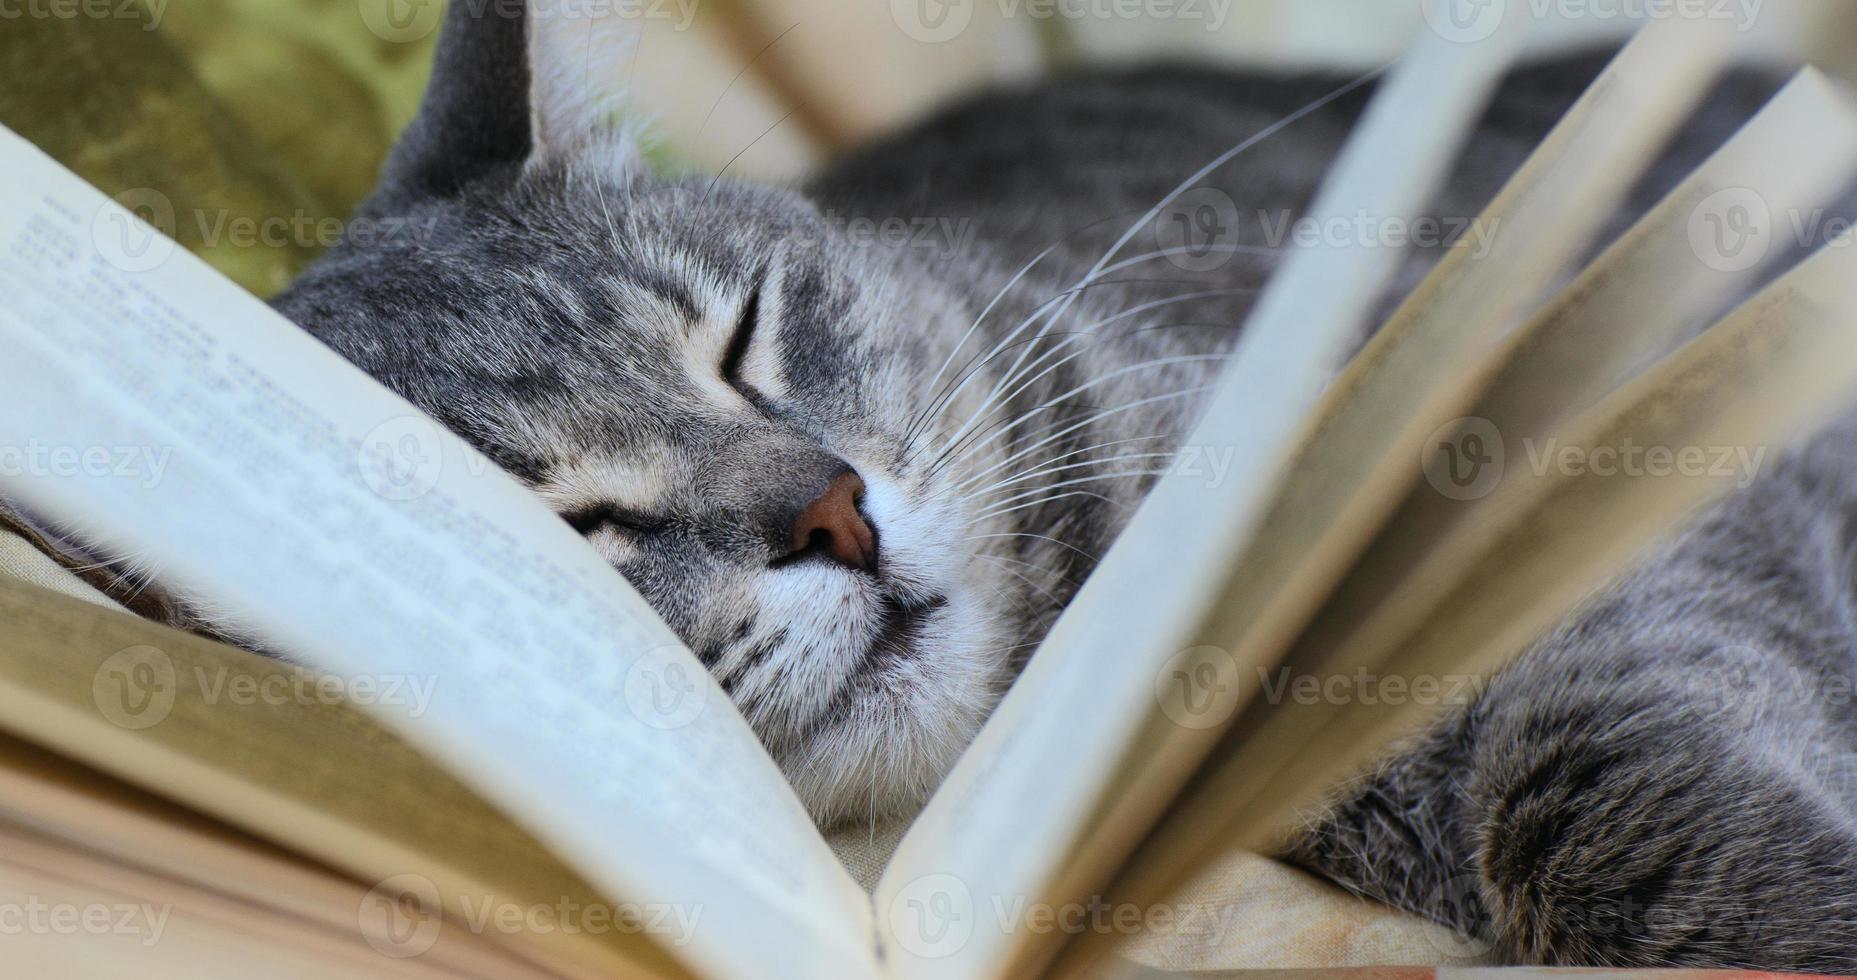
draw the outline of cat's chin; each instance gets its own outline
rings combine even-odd
[[[882,820],[912,813],[926,801],[991,712],[1004,686],[1008,659],[996,627],[978,599],[957,595],[921,614],[900,648],[886,651],[848,682],[830,722],[814,729],[797,743],[774,754],[810,814],[822,828]]]

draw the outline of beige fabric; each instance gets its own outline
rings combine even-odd
[[[121,606],[53,561],[16,534],[0,529],[0,574],[23,580],[34,585],[111,608],[121,609]]]
[[[1177,926],[1135,934],[1121,946],[1120,955],[1133,962],[1172,972],[1254,969],[1328,969],[1357,966],[1475,966],[1488,962],[1484,946],[1422,919],[1353,896],[1296,868],[1251,852],[1235,849],[1204,871],[1172,898]]]
[[[872,826],[859,826],[843,828],[828,835],[827,842],[851,876],[868,892],[874,891],[876,883],[913,819],[913,815]]]

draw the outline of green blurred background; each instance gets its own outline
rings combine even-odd
[[[177,217],[166,230],[246,288],[263,297],[280,290],[321,246],[316,234],[293,234],[271,247],[242,247],[226,230],[269,219],[305,221],[346,217],[369,188],[394,135],[413,116],[428,71],[432,36],[406,43],[385,40],[368,31],[356,13],[355,0],[173,0],[157,7],[144,0],[112,0],[128,17],[17,17],[0,26],[0,120],[110,195],[155,188],[171,202]]]

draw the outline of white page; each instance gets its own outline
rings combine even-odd
[[[1223,591],[1224,571],[1252,533],[1277,484],[1267,473],[1288,457],[1326,381],[1402,256],[1398,250],[1362,242],[1295,249],[1270,281],[1197,428],[1182,444],[1229,447],[1236,460],[1253,461],[1259,475],[1222,489],[1178,472],[1162,478],[1046,640],[1003,704],[904,840],[875,896],[879,928],[888,931],[886,950],[904,976],[990,976],[1022,967],[1020,948],[1037,940],[1011,928],[1009,909],[1055,897],[1045,893],[1079,856],[1069,849],[1093,817],[1102,790],[1120,776],[1114,765],[1154,713],[1154,677],[1171,655],[1185,648]],[[1521,38],[1513,31],[1472,46],[1428,36],[1388,78],[1309,211],[1313,216],[1418,215],[1431,198]],[[946,906],[971,906],[971,932],[957,943],[902,932],[934,928],[910,911],[936,900]]]
[[[430,679],[435,687],[424,714],[384,705],[377,716],[516,819],[616,902],[657,902],[696,921],[689,943],[669,950],[702,973],[740,977],[875,976],[867,900],[838,865],[774,765],[707,673],[615,571],[531,494],[404,402],[15,135],[0,128],[0,488],[50,517],[74,522],[136,552],[314,665],[341,675]]]

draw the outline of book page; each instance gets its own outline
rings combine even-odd
[[[1130,749],[1155,707],[1153,678],[1167,657],[1184,648],[1221,593],[1225,570],[1249,537],[1274,485],[1275,462],[1287,456],[1307,412],[1400,258],[1393,249],[1341,245],[1295,251],[1266,290],[1200,426],[1184,444],[1234,447],[1235,458],[1258,461],[1260,476],[1233,491],[1174,474],[1162,478],[902,843],[875,895],[879,929],[886,930],[886,950],[903,975],[1015,976],[1032,974],[1060,936],[1031,934],[1008,913],[1029,903],[1070,900],[1079,884],[1113,869],[1118,843],[1094,844],[1089,855],[1079,854],[1078,840],[1106,825],[1097,812],[1107,790],[1125,775],[1116,761]],[[1334,169],[1311,214],[1414,215],[1426,205],[1520,38],[1506,33],[1487,45],[1426,45],[1391,74]],[[1120,789],[1123,804],[1158,809],[1188,764],[1159,756],[1160,746],[1144,760],[1159,785]],[[927,912],[965,909],[966,929],[939,935]],[[1115,828],[1126,835],[1146,824],[1138,817]]]
[[[8,975],[23,977],[134,977],[140,980],[197,980],[201,978],[264,977],[268,980],[314,980],[362,976],[384,980],[481,980],[541,980],[546,974],[498,959],[448,957],[445,963],[384,959],[353,933],[345,935],[162,876],[143,873],[0,823],[0,906],[10,910],[5,963]]]
[[[1648,26],[1604,73],[1477,221],[1500,231],[1474,259],[1466,249],[1452,252],[1327,391],[1312,423],[1280,435],[1266,452],[1256,434],[1283,405],[1310,406],[1314,389],[1290,398],[1280,380],[1284,361],[1247,376],[1250,343],[1261,333],[1292,351],[1311,344],[1312,325],[1329,325],[1330,294],[1344,286],[1317,276],[1291,277],[1288,267],[1271,283],[1283,305],[1261,302],[1218,398],[1186,444],[1240,447],[1238,457],[1263,461],[1294,455],[1280,481],[1267,475],[1246,498],[1164,478],[1032,663],[1070,674],[1033,691],[1020,715],[1010,711],[1031,670],[994,721],[1002,748],[1020,758],[971,776],[976,785],[942,825],[930,825],[945,836],[997,806],[1025,824],[1024,813],[1049,809],[1049,800],[1085,801],[1050,833],[1065,849],[1008,855],[1001,840],[982,858],[971,839],[945,840],[891,872],[940,863],[985,882],[989,893],[1077,898],[1112,871],[1258,684],[1257,675],[1237,671],[1233,664],[1273,663],[1403,496],[1416,474],[1412,462],[1436,420],[1473,399],[1496,345],[1538,306],[1726,64],[1733,33],[1720,25],[1667,21]],[[1359,140],[1378,174],[1399,141],[1435,137],[1406,113],[1392,139],[1364,128]],[[1023,935],[995,941],[997,949],[1049,947]],[[1371,191],[1347,199],[1346,214],[1360,211]],[[1196,697],[1215,693],[1210,711],[1194,712]],[[1203,693],[1190,690],[1192,679],[1210,676]],[[1367,213],[1403,213],[1371,202]],[[1060,789],[1056,779],[1087,769]],[[886,892],[877,894],[881,928]]]
[[[333,676],[322,674],[0,578],[0,621],[8,624],[0,649],[0,724],[22,739],[348,874],[403,899],[409,918],[481,922],[476,931],[570,976],[685,976],[666,950],[687,942],[701,915],[650,905],[646,927],[626,929],[602,925],[625,904],[608,899],[505,817],[352,704],[350,699],[393,704],[423,714],[437,691],[437,679],[378,674]],[[561,929],[511,928],[485,911],[565,910]],[[143,835],[144,862],[157,865],[176,857],[166,842]],[[18,796],[1,792],[0,813],[25,821]],[[410,943],[386,952],[419,959],[428,951]],[[73,834],[83,825],[66,819],[54,831]]]
[[[434,680],[432,702],[417,716],[399,705],[374,708],[379,719],[507,813],[613,901],[654,901],[702,912],[701,928],[673,954],[699,971],[728,976],[873,975],[867,900],[836,862],[778,771],[712,679],[611,567],[534,497],[429,419],[9,132],[0,136],[0,345],[0,445],[10,452],[0,490],[160,568],[164,578],[210,598],[276,646],[340,677],[387,675]],[[151,191],[129,203],[160,208]]]
[[[348,948],[346,970],[374,977],[397,965],[435,976],[557,977],[568,975],[519,958],[462,922],[443,922],[443,928],[397,932],[370,886],[235,832],[16,740],[0,737],[0,835],[6,836],[8,859],[16,863],[24,856],[13,846],[29,834],[41,855],[60,859],[31,861],[32,866],[64,878],[85,867],[114,872],[103,877],[103,884],[164,879],[182,886],[177,893],[211,892],[214,918],[236,914],[324,939],[331,946]],[[160,945],[169,914],[186,915],[190,911],[160,904],[153,907],[145,949]],[[415,957],[383,955],[417,947],[423,947]],[[89,943],[66,935],[65,944]],[[611,970],[585,976],[614,976]],[[130,927],[143,924],[128,916]]]
[[[1857,102],[1847,87],[1807,68],[1713,156],[1590,266],[1544,310],[1503,345],[1490,367],[1485,392],[1459,419],[1448,421],[1421,450],[1421,478],[1298,643],[1331,648],[1350,632],[1372,637],[1402,636],[1432,613],[1455,574],[1469,563],[1462,546],[1473,547],[1479,511],[1515,509],[1512,496],[1545,479],[1536,468],[1555,444],[1556,431],[1697,332],[1720,305],[1751,294],[1770,261],[1793,257],[1773,239],[1750,240],[1732,256],[1718,248],[1714,222],[1731,220],[1737,209],[1769,233],[1802,215],[1821,214],[1857,176]],[[1504,451],[1504,473],[1475,469],[1470,454]]]
[[[1676,521],[1745,480],[1744,471],[1671,474],[1647,469],[1628,472],[1593,467],[1520,483],[1503,505],[1476,514],[1475,548],[1460,547],[1447,596],[1430,619],[1406,634],[1362,635],[1338,650],[1303,650],[1287,666],[1292,676],[1342,677],[1465,678],[1495,670]],[[1857,251],[1831,245],[1699,338],[1568,426],[1558,442],[1592,460],[1628,447],[1733,447],[1770,454],[1791,443],[1857,393],[1857,295],[1848,286],[1857,275]],[[1339,780],[1440,709],[1434,698],[1283,702],[1254,699],[1203,771],[1110,891],[1116,902],[1144,902],[1168,893],[1210,853],[1231,846],[1271,847],[1291,816],[1320,799]],[[1110,951],[1107,942],[1093,942],[1065,962],[1071,968]]]

